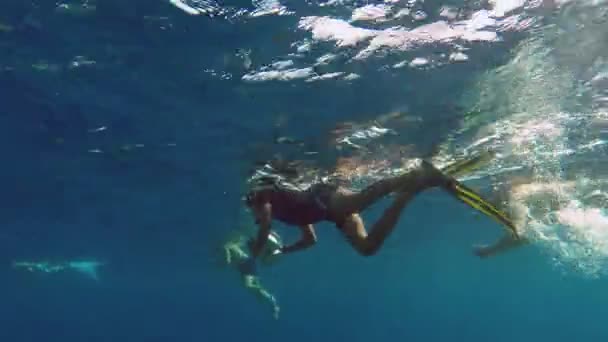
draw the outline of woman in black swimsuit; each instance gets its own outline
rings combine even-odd
[[[381,180],[358,192],[353,192],[343,187],[322,183],[315,184],[306,190],[287,189],[276,185],[255,189],[246,196],[246,203],[252,210],[260,229],[252,246],[252,262],[263,248],[268,238],[271,222],[274,219],[300,228],[302,236],[300,240],[294,244],[283,247],[281,253],[288,253],[304,249],[314,245],[316,241],[316,235],[313,224],[323,221],[333,222],[347,239],[358,253],[364,256],[371,256],[378,252],[386,238],[390,235],[398,220],[403,209],[414,196],[427,189],[440,186],[445,188],[452,179],[427,162],[422,161],[419,165],[402,175]],[[369,234],[359,213],[385,196],[394,192],[398,193],[392,204],[387,208],[382,216],[372,227]]]

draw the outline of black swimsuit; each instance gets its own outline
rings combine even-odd
[[[254,197],[269,201],[272,206],[272,214],[273,218],[290,225],[295,225],[300,226],[317,223],[325,220],[329,220],[328,209],[329,200],[336,187],[332,185],[324,183],[318,183],[304,191],[276,186],[271,189],[265,189],[255,193]]]

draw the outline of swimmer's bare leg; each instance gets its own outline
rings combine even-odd
[[[485,258],[493,256],[503,253],[528,243],[528,240],[521,238],[516,237],[511,234],[506,234],[493,245],[479,246],[474,247],[474,254],[481,258]]]
[[[330,200],[329,207],[330,214],[332,218],[339,219],[348,215],[361,212],[382,198],[392,193],[397,191],[410,194],[409,198],[421,191],[429,188],[444,185],[447,178],[437,169],[429,163],[423,163],[407,172],[399,176],[387,178],[376,182],[359,192],[354,192],[341,188],[334,194]]]
[[[342,233],[348,240],[355,250],[364,256],[370,256],[376,254],[383,244],[386,239],[391,233],[396,225],[404,208],[413,197],[422,190],[418,189],[414,191],[406,191],[399,193],[392,204],[385,210],[383,214],[373,226],[368,235],[363,221],[359,215],[355,213],[351,214],[344,218],[339,228]]]
[[[264,288],[262,286],[257,277],[249,275],[245,275],[243,278],[244,285],[247,289],[251,291],[261,300],[266,302],[270,304],[273,311],[273,316],[276,320],[279,318],[280,308],[274,296]]]

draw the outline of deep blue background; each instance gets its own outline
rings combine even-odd
[[[246,85],[237,77],[221,81],[201,71],[207,68],[223,70],[225,53],[231,55],[239,48],[255,48],[257,59],[265,62],[288,49],[289,43],[277,43],[274,35],[280,28],[297,26],[296,17],[270,17],[245,23],[186,16],[165,2],[137,1],[103,1],[91,17],[58,16],[54,2],[7,0],[1,6],[0,21],[16,28],[11,33],[0,33],[0,151],[4,161],[0,170],[0,280],[0,341],[207,341],[260,340],[271,341],[350,340],[480,341],[597,340],[608,337],[604,319],[608,302],[605,279],[594,280],[553,268],[551,259],[533,245],[493,260],[477,260],[471,253],[471,244],[497,239],[501,228],[491,221],[474,216],[468,209],[438,191],[423,195],[407,208],[399,227],[380,254],[370,259],[357,256],[329,224],[318,227],[319,243],[314,249],[291,256],[274,268],[261,270],[263,280],[278,298],[283,312],[278,322],[240,286],[237,274],[217,266],[215,250],[227,232],[238,225],[243,181],[253,160],[269,156],[252,146],[270,144],[273,124],[279,114],[290,117],[285,133],[323,142],[323,134],[340,120],[362,120],[403,105],[424,118],[424,129],[406,138],[429,148],[451,130],[450,109],[473,74],[499,64],[508,58],[509,42],[471,50],[471,64],[445,67],[441,72],[411,70],[397,75],[375,72],[381,63],[374,60],[354,66],[364,79],[353,84],[309,83]],[[12,259],[92,257],[107,261],[98,283],[76,275],[49,276],[18,273],[9,267]],[[96,60],[95,67],[66,68],[77,54]],[[173,28],[164,30],[144,16],[168,16]],[[30,66],[41,61],[60,66],[58,71],[37,71]],[[143,143],[143,148],[120,152],[121,145]],[[377,217],[383,202],[365,216]],[[107,131],[91,133],[89,129],[107,125]],[[86,153],[91,148],[104,149],[104,154]]]

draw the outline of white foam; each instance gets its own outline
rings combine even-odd
[[[328,1],[320,4],[319,7],[337,6],[343,5],[345,2],[345,0],[330,0]]]
[[[270,15],[289,15],[294,13],[290,11],[277,0],[262,0],[260,1],[254,1],[254,5],[257,6],[255,10],[249,13],[249,17],[258,17]]]
[[[455,52],[450,54],[449,59],[450,61],[457,62],[467,61],[469,58],[467,55],[461,52]]]
[[[327,73],[313,76],[306,80],[306,82],[311,82],[336,78],[344,74],[343,72],[334,72],[332,73]]]
[[[605,228],[608,227],[608,219],[599,208],[587,208],[589,209],[574,207],[571,206],[563,209],[557,212],[557,217],[561,223],[572,227],[578,230],[588,232],[597,237],[601,236],[603,241],[608,241],[608,230]]]
[[[493,8],[496,16],[498,17],[502,17],[511,12],[520,8],[521,8],[526,4],[526,0],[493,0],[489,1],[493,4]]]
[[[412,30],[408,30],[401,28],[391,28],[378,32],[370,42],[367,48],[358,53],[355,59],[365,59],[381,48],[391,48],[401,50],[409,50],[421,45],[429,44],[435,42],[450,42],[459,39],[470,41],[497,41],[497,33],[490,31],[478,31],[471,27],[468,21],[454,25],[450,25],[444,21],[438,21],[430,24],[420,26]]]
[[[303,41],[299,42],[295,42],[291,44],[291,47],[296,47],[297,54],[298,53],[302,53],[309,52],[311,49],[312,44],[308,41]]]
[[[406,51],[423,45],[435,43],[453,43],[458,40],[474,42],[492,42],[500,40],[495,29],[509,30],[525,28],[532,22],[522,23],[520,16],[513,16],[499,21],[493,17],[494,11],[481,10],[472,14],[471,19],[449,23],[443,20],[419,26],[413,29],[408,29],[401,27],[393,27],[381,30],[370,29],[358,27],[344,20],[330,17],[309,16],[301,18],[299,22],[299,28],[311,32],[313,40],[320,41],[334,41],[338,47],[351,47],[369,40],[369,45],[356,55],[354,59],[363,59],[367,58],[379,50],[385,48]],[[389,6],[382,5],[369,5],[356,9],[352,15],[353,22],[364,20],[377,20],[381,18],[386,18]],[[445,7],[442,11],[443,16],[449,19],[456,19],[456,12],[452,9]],[[394,18],[410,14],[409,9],[404,9],[396,14]]]
[[[410,63],[406,60],[399,62],[393,65],[393,68],[402,68],[408,65]]]
[[[445,6],[441,8],[440,12],[440,16],[450,20],[453,20],[457,18],[458,14],[458,9],[453,7]]]
[[[355,73],[351,73],[347,75],[342,79],[349,81],[354,80],[355,80],[361,77],[361,76]]]
[[[293,66],[294,64],[295,63],[291,60],[286,60],[284,61],[279,61],[275,62],[272,64],[272,68],[276,70],[282,70]]]
[[[280,70],[260,71],[261,72],[247,74],[242,76],[242,80],[246,82],[261,82],[274,80],[283,81],[288,81],[310,77],[314,74],[313,69],[309,67],[306,68],[298,69],[293,68],[284,70]]]
[[[392,17],[395,19],[401,18],[402,17],[409,16],[411,12],[410,9],[406,8],[400,10]]]
[[[356,8],[353,12],[351,16],[351,21],[387,21],[387,13],[390,11],[391,7],[382,3],[377,5],[367,5],[362,7]]]
[[[324,65],[329,63],[337,58],[337,55],[331,53],[327,53],[329,54],[326,54],[317,58],[316,64],[319,65]]]
[[[496,26],[497,24],[497,20],[491,17],[492,13],[486,10],[481,10],[476,12],[472,15],[471,19],[458,22],[457,24],[464,25],[467,29],[472,31],[479,30],[489,27]]]
[[[419,67],[424,66],[429,64],[429,60],[425,58],[418,57],[414,59],[409,63],[410,68],[411,67]]]
[[[595,87],[608,87],[608,71],[602,71],[598,73],[590,80],[591,84]]]
[[[169,0],[169,2],[186,13],[192,15],[197,15],[201,14],[201,11],[186,4],[179,0]]]
[[[329,41],[335,41],[337,46],[343,47],[348,46],[353,46],[376,35],[378,31],[355,27],[343,20],[325,17],[310,16],[301,18],[298,27],[311,32],[314,40]]]

